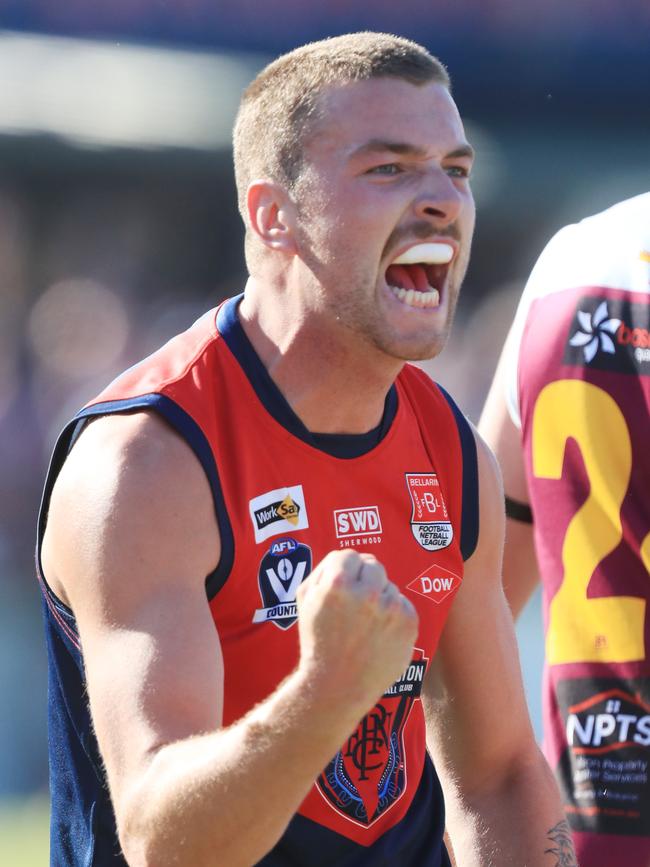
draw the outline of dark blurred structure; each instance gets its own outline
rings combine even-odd
[[[474,254],[450,347],[429,369],[452,390],[472,418],[477,416],[510,315],[527,273],[548,237],[563,224],[650,187],[650,62],[650,6],[646,0],[548,0],[534,5],[508,0],[373,0],[311,4],[296,0],[220,2],[216,0],[121,0],[91,4],[83,0],[0,0],[0,199],[0,691],[0,796],[30,792],[46,785],[44,656],[32,556],[35,518],[48,455],[62,422],[119,371],[153,349],[222,297],[239,291],[244,279],[242,240],[231,169],[230,130],[240,92],[259,67],[275,54],[308,40],[358,29],[390,30],[422,41],[449,66],[459,104],[478,153],[475,187],[479,215]]]

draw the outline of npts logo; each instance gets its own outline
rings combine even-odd
[[[576,754],[592,754],[607,753],[630,746],[639,745],[645,747],[650,746],[650,707],[639,697],[615,689],[600,693],[570,707],[566,723],[567,742]]]

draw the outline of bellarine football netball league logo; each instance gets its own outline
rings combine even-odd
[[[426,550],[433,551],[448,547],[453,539],[453,528],[447,510],[438,478],[436,473],[406,473],[405,478],[412,505],[412,512],[410,522],[414,537],[420,546]]]

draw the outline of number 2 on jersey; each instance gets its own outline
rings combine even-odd
[[[535,406],[533,422],[533,472],[538,478],[561,479],[567,439],[573,438],[580,449],[590,486],[589,496],[569,522],[562,548],[563,578],[559,589],[550,603],[546,647],[548,663],[555,664],[589,661],[602,662],[626,662],[645,659],[644,624],[646,601],[637,597],[623,596],[588,598],[587,591],[591,577],[602,560],[616,548],[622,537],[620,509],[628,487],[632,468],[632,449],[629,431],[622,412],[609,394],[595,385],[579,380],[559,380],[548,385],[541,391]],[[650,565],[650,533],[640,548],[647,569]]]

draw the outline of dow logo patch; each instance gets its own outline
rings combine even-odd
[[[249,509],[257,543],[263,541],[271,536],[306,528],[309,526],[303,490],[301,485],[272,490],[256,497],[249,502]]]
[[[410,523],[414,537],[420,546],[426,550],[431,551],[439,550],[449,546],[453,538],[453,527],[449,518],[437,475],[433,473],[405,473],[407,489],[411,498],[412,510]]]
[[[274,541],[260,563],[258,578],[259,588],[263,607],[254,612],[253,623],[271,622],[279,628],[285,630],[293,626],[297,619],[296,594],[300,585],[310,572],[312,563],[311,548],[290,537],[284,537]]]
[[[408,589],[437,604],[441,603],[457,590],[461,583],[461,578],[455,573],[434,564],[407,585]]]

